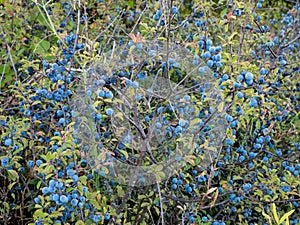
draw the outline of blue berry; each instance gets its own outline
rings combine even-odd
[[[232,122],[233,121],[233,117],[230,115],[226,115],[225,118],[228,122]]]
[[[111,91],[107,91],[106,93],[105,91],[105,97],[109,99],[113,98],[113,93]],[[99,95],[99,94],[98,93],[98,95]]]
[[[9,162],[9,158],[2,158],[1,160],[1,164],[3,167],[7,167]]]
[[[11,146],[12,144],[12,140],[13,139],[9,138],[7,139],[6,139],[4,143],[6,147],[7,146]]]
[[[176,185],[178,184],[173,183],[172,185],[172,189],[175,190],[176,190],[178,186]]]
[[[36,164],[38,167],[44,162],[41,160],[37,160],[36,163]]]
[[[202,221],[207,222],[208,220],[209,219],[205,216],[203,216],[202,219]]]
[[[76,199],[72,199],[71,202],[72,207],[73,206],[77,206],[78,202],[78,200]]]
[[[40,198],[39,197],[35,197],[37,198],[34,198],[34,202],[37,204],[40,204],[41,202]]]
[[[133,83],[132,81],[132,86],[135,90],[136,89],[139,87],[139,83],[135,81]]]
[[[105,221],[106,220],[109,220],[110,219],[110,215],[106,213],[104,216]]]
[[[101,90],[98,92],[98,96],[100,97],[104,97],[105,95],[105,91]]]
[[[34,161],[33,160],[29,160],[27,163],[28,168],[29,167],[33,167],[34,165]]]
[[[245,79],[248,80],[253,80],[253,74],[249,72],[248,71],[245,75]]]
[[[47,194],[49,192],[48,187],[43,187],[42,189],[42,193],[45,194]]]
[[[258,102],[257,102],[256,98],[252,98],[249,103],[249,105],[252,109],[253,108],[258,106]]]
[[[237,94],[238,98],[243,98],[244,96],[245,95],[241,92],[238,92]]]
[[[108,116],[112,116],[112,115],[114,112],[112,108],[108,108],[107,110],[106,108],[106,113]]]
[[[208,59],[207,64],[209,67],[213,67],[214,63],[213,60],[209,60]]]
[[[68,201],[68,197],[64,195],[61,195],[59,199],[62,203],[67,203]]]

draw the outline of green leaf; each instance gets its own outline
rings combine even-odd
[[[165,173],[163,172],[157,172],[155,175],[155,177],[159,180],[160,179],[164,179],[165,177]]]
[[[8,73],[10,69],[10,66],[6,64],[2,64],[4,65],[0,65],[0,71],[1,75],[3,73]]]
[[[142,208],[148,206],[149,206],[149,202],[143,202],[141,205]]]
[[[225,24],[224,29],[226,33],[228,32],[229,24],[227,24],[229,23]]]
[[[158,172],[163,170],[163,165],[158,165],[154,167],[154,172]]]
[[[147,197],[144,195],[138,195],[138,199],[143,199]]]
[[[295,211],[294,209],[284,214],[281,218],[279,222],[279,224],[283,223],[283,221],[287,219],[288,221],[288,217]]]
[[[42,25],[49,26],[49,24],[45,17],[41,14],[39,14],[39,16],[37,18],[38,20]]]
[[[190,127],[193,127],[198,125],[201,121],[201,119],[200,118],[197,118],[193,119],[190,123]]]
[[[18,173],[14,170],[9,170],[7,171],[10,178],[14,181],[17,179],[19,179],[19,177]]]
[[[256,122],[256,127],[258,130],[261,126],[260,121],[258,119]]]
[[[90,199],[89,201],[95,208],[99,208],[99,204],[97,200],[94,199]]]
[[[85,223],[81,220],[79,221],[78,221],[74,224],[77,225],[85,225]]]
[[[244,179],[240,176],[234,176],[233,180],[242,180]]]
[[[48,41],[43,40],[43,42],[42,40],[40,44],[46,51],[50,49],[50,43]]]
[[[80,176],[79,179],[83,185],[86,185],[87,181],[87,177],[85,176]]]
[[[262,211],[261,208],[257,207],[253,208],[256,210],[254,211],[261,212]]]
[[[38,190],[39,189],[42,183],[41,181],[38,181],[37,186]]]
[[[129,8],[133,8],[135,4],[135,2],[131,0],[129,0],[128,2],[127,0],[127,5]]]

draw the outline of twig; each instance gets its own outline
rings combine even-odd
[[[289,42],[285,45],[280,48],[281,49],[288,47],[289,45],[293,43],[299,39],[300,39],[300,35],[296,37]]]
[[[241,55],[244,39],[245,33],[244,28],[246,24],[246,19],[244,22],[244,27],[241,27],[242,37],[241,35],[238,51],[238,62],[240,62]]]
[[[85,20],[85,27],[86,35],[86,39],[89,40],[88,25],[87,15],[86,6],[87,2],[86,4],[86,0],[84,2],[84,7],[83,5],[84,9],[84,15],[86,19]]]
[[[78,0],[78,5],[77,18],[78,16],[77,21],[77,25],[75,39],[74,43],[73,52],[75,52],[77,43],[78,43],[78,37],[80,29],[80,14],[81,16],[80,11],[80,9],[81,5],[80,0]]]
[[[112,22],[107,26],[106,27],[103,31],[96,36],[92,42],[91,47],[93,47],[95,43],[98,39],[99,38],[112,26],[113,26],[113,25],[117,19],[119,21],[118,19],[120,15],[121,16],[124,12],[124,8],[120,13],[118,17],[117,15]]]
[[[5,62],[3,66],[3,69],[2,74],[0,80],[0,94],[1,92],[1,88],[2,84],[1,86],[3,78],[5,73],[5,69],[7,65],[8,57],[8,55],[5,60]]]
[[[6,36],[3,30],[2,26],[0,26],[1,30],[1,31],[3,34],[5,38],[5,42],[7,50],[12,66],[13,69],[16,76],[16,82],[18,79],[18,74],[16,69],[14,63],[11,52],[10,49],[11,51],[11,45],[10,47],[6,39]]]
[[[278,57],[271,48],[272,47],[267,46],[268,49],[275,58],[279,58]],[[256,20],[254,20],[255,23],[259,29],[261,33],[265,33],[264,32],[261,27],[258,23],[258,21]]]
[[[155,225],[154,219],[151,212],[147,206],[147,209],[150,215],[150,217],[152,221],[153,225]]]
[[[182,214],[182,222],[181,220],[182,223],[180,224],[184,225],[184,221],[185,221],[184,217],[185,211],[183,211]]]
[[[186,19],[181,22],[181,24],[175,27],[170,29],[170,31],[174,31],[179,29],[180,28],[190,20],[197,12],[201,7],[202,9],[202,7],[200,4],[194,11],[193,13],[186,17]]]
[[[156,181],[157,185],[158,192],[160,201],[160,207],[161,213],[162,225],[164,225],[165,224],[164,219],[163,203],[163,201],[161,193],[160,186],[158,181]]]
[[[146,6],[142,12],[140,13],[139,17],[136,22],[131,31],[131,33],[134,33],[135,30],[141,19],[141,18],[147,9],[148,9],[149,5],[147,3]]]

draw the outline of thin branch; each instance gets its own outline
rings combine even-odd
[[[78,44],[78,38],[80,30],[80,18],[81,14],[80,13],[80,9],[81,5],[80,0],[78,0],[78,5],[77,18],[78,16],[77,21],[77,25],[75,39],[74,43],[73,52],[75,53],[77,42]]]
[[[241,27],[242,37],[241,35],[238,51],[238,62],[240,62],[241,54],[243,46],[244,39],[245,35],[244,27],[245,27],[247,21],[245,19],[244,24],[244,25],[245,26]]]
[[[299,38],[300,40],[300,35],[296,37],[289,42],[285,45],[280,48],[281,49],[283,49],[287,47],[291,44],[298,40]]]
[[[142,12],[140,13],[139,17],[136,22],[131,31],[131,33],[135,33],[134,32],[142,17],[146,10],[147,10],[149,6],[147,3],[146,6]]]
[[[202,8],[202,7],[200,4],[194,11],[193,13],[186,17],[186,19],[181,22],[181,24],[175,27],[170,29],[170,31],[174,31],[177,30],[183,26],[197,13],[200,8]]]
[[[88,26],[87,14],[86,5],[86,3],[87,5],[86,0],[84,2],[84,7],[83,5],[84,9],[84,15],[86,19],[85,20],[85,25],[86,39],[88,40],[89,39]]]
[[[164,218],[163,204],[161,192],[159,182],[157,181],[156,180],[158,192],[160,201],[160,209],[161,213],[162,225],[165,225]]]
[[[91,47],[93,47],[96,41],[114,24],[117,19],[119,22],[119,16],[122,16],[123,12],[124,14],[124,9],[123,9],[118,16],[116,16],[112,22],[107,26],[106,27],[103,31],[96,36],[92,42]]]
[[[264,33],[263,29],[262,29],[257,20],[254,20],[255,23],[259,29],[261,33]],[[279,58],[278,57],[271,48],[272,47],[267,46],[268,49],[275,58]]]
[[[150,217],[152,221],[153,225],[155,225],[154,219],[151,212],[147,206],[147,209],[150,215]]]

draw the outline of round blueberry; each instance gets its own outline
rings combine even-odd
[[[13,139],[9,138],[7,139],[6,139],[4,143],[6,147],[7,146],[11,146],[12,144],[12,140]]]
[[[37,160],[36,163],[36,164],[38,167],[44,162],[41,160]]]
[[[110,215],[106,213],[104,216],[105,221],[106,220],[109,220],[110,219]]]
[[[172,189],[175,190],[177,189],[177,184],[173,183],[172,185]]]
[[[9,162],[9,158],[2,158],[1,160],[1,164],[3,167],[7,167]]]
[[[135,90],[136,89],[139,87],[139,83],[135,81],[133,83],[132,81],[132,86]]]
[[[61,195],[59,199],[62,203],[67,203],[68,201],[68,197],[64,195]]]
[[[248,80],[253,80],[253,74],[249,72],[247,72],[245,76],[245,79]]]
[[[34,161],[33,160],[29,160],[27,163],[28,168],[29,167],[33,167],[34,165]]]
[[[39,197],[35,197],[37,198],[34,198],[34,202],[37,204],[40,204],[41,202],[40,198]]]
[[[100,97],[104,97],[105,95],[105,91],[101,90],[98,92],[98,96]]]
[[[78,200],[76,199],[72,199],[71,202],[72,207],[73,206],[77,206],[78,202]]]
[[[106,93],[105,91],[105,97],[109,99],[112,98],[113,98],[113,93],[111,91],[107,91]]]
[[[106,113],[108,116],[112,116],[112,115],[114,112],[112,108],[108,108],[107,110],[106,108]]]

